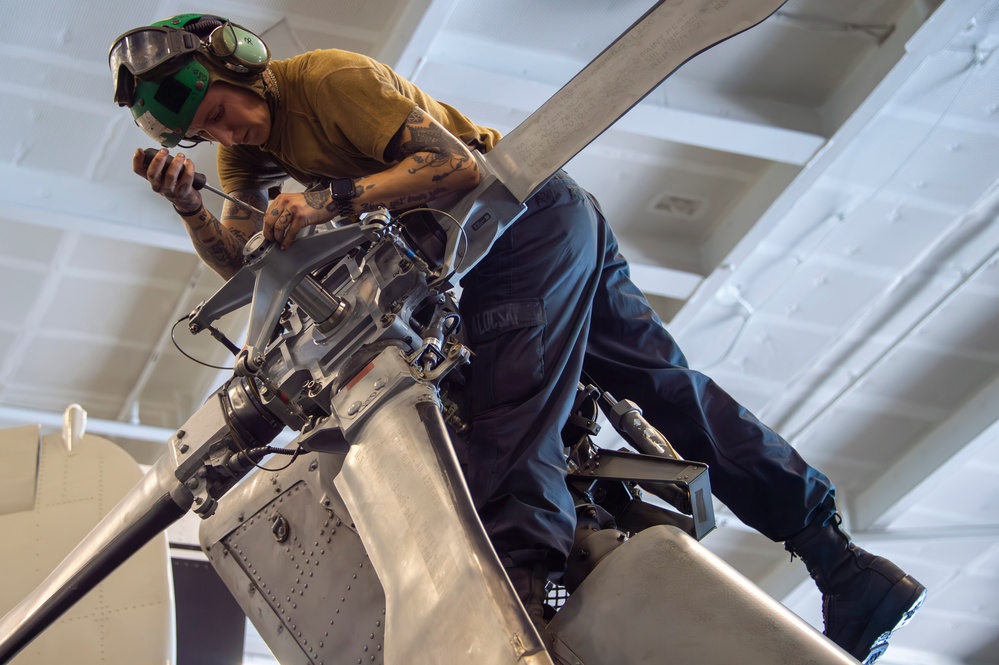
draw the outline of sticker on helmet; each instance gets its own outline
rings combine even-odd
[[[136,117],[135,122],[147,135],[157,140],[160,140],[173,134],[175,131],[167,127],[154,117],[149,110]]]

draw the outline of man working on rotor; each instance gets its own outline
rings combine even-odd
[[[604,390],[634,399],[682,455],[709,463],[712,489],[742,520],[802,558],[824,596],[825,634],[860,660],[870,663],[883,652],[890,633],[909,618],[924,598],[925,588],[890,562],[856,547],[840,527],[832,483],[707,377],[689,369],[682,354],[631,278],[612,232],[592,198],[561,171],[527,202],[527,210],[462,281],[461,308],[474,358],[470,381],[472,427],[466,480],[482,522],[533,622],[543,630],[544,585],[550,570],[561,568],[572,544],[575,521],[573,501],[566,486],[561,429],[569,414],[582,371]],[[138,149],[132,168],[174,206],[202,259],[226,280],[242,267],[242,246],[254,232],[287,248],[303,227],[382,208],[405,209],[474,187],[480,178],[471,150],[489,151],[500,138],[496,131],[477,125],[453,108],[433,99],[383,65],[361,55],[337,50],[313,51],[287,60],[271,61],[265,44],[254,34],[217,16],[186,14],[123,34],[109,53],[117,104],[129,107],[138,126],[166,149],[186,140],[218,142],[218,172],[226,194],[267,212],[262,216],[226,201],[220,218],[208,211],[193,184],[195,165],[179,153],[168,166],[164,149],[146,166]],[[267,199],[266,192],[291,177],[311,190]]]

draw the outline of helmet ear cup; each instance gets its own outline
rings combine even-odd
[[[211,15],[181,15],[171,21],[179,28],[194,34],[201,40],[205,47],[204,52],[218,64],[233,74],[254,76],[264,71],[270,59],[270,51],[264,42],[254,33],[222,17]]]
[[[214,55],[222,59],[226,67],[238,73],[256,74],[265,70],[270,58],[270,52],[265,43],[255,34],[236,24],[228,22],[212,31],[208,41],[208,50]]]

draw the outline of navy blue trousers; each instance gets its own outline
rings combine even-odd
[[[705,375],[689,368],[683,354],[639,289],[631,282],[627,263],[621,254],[611,231],[607,228],[606,256],[598,289],[591,308],[591,324],[584,366],[587,376],[598,386],[618,399],[628,398],[640,405],[647,420],[659,430],[685,459],[708,463],[712,492],[745,523],[775,541],[783,541],[802,530],[815,519],[827,520],[835,511],[834,487],[828,478],[810,465],[783,439]]]
[[[776,541],[788,538],[817,518],[826,519],[834,510],[834,490],[828,478],[810,466],[783,440],[703,374],[689,369],[680,350],[631,278],[612,231],[589,194],[560,172],[528,202],[528,211],[496,243],[486,257],[463,279],[462,314],[473,356],[469,385],[472,428],[467,451],[467,482],[482,522],[505,565],[545,558],[558,567],[571,547],[575,522],[573,503],[566,487],[561,429],[568,415],[582,371],[617,399],[632,398],[685,458],[708,463],[713,492],[745,522]]]
[[[590,304],[598,287],[603,219],[582,190],[561,172],[527,202],[527,212],[498,239],[486,257],[462,280],[461,316],[473,355],[468,387],[472,427],[467,446],[466,478],[475,506],[497,553],[506,566],[547,558],[558,567],[571,547],[575,522],[574,504],[565,484],[566,467],[560,431],[570,412],[582,368],[590,319]]]

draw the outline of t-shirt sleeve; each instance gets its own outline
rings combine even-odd
[[[415,101],[407,97],[394,87],[388,73],[372,62],[369,66],[358,66],[344,69],[333,75],[327,76],[317,88],[314,101],[320,124],[329,137],[342,136],[361,154],[386,164],[392,164],[384,156],[389,143],[402,126],[416,105]]]

